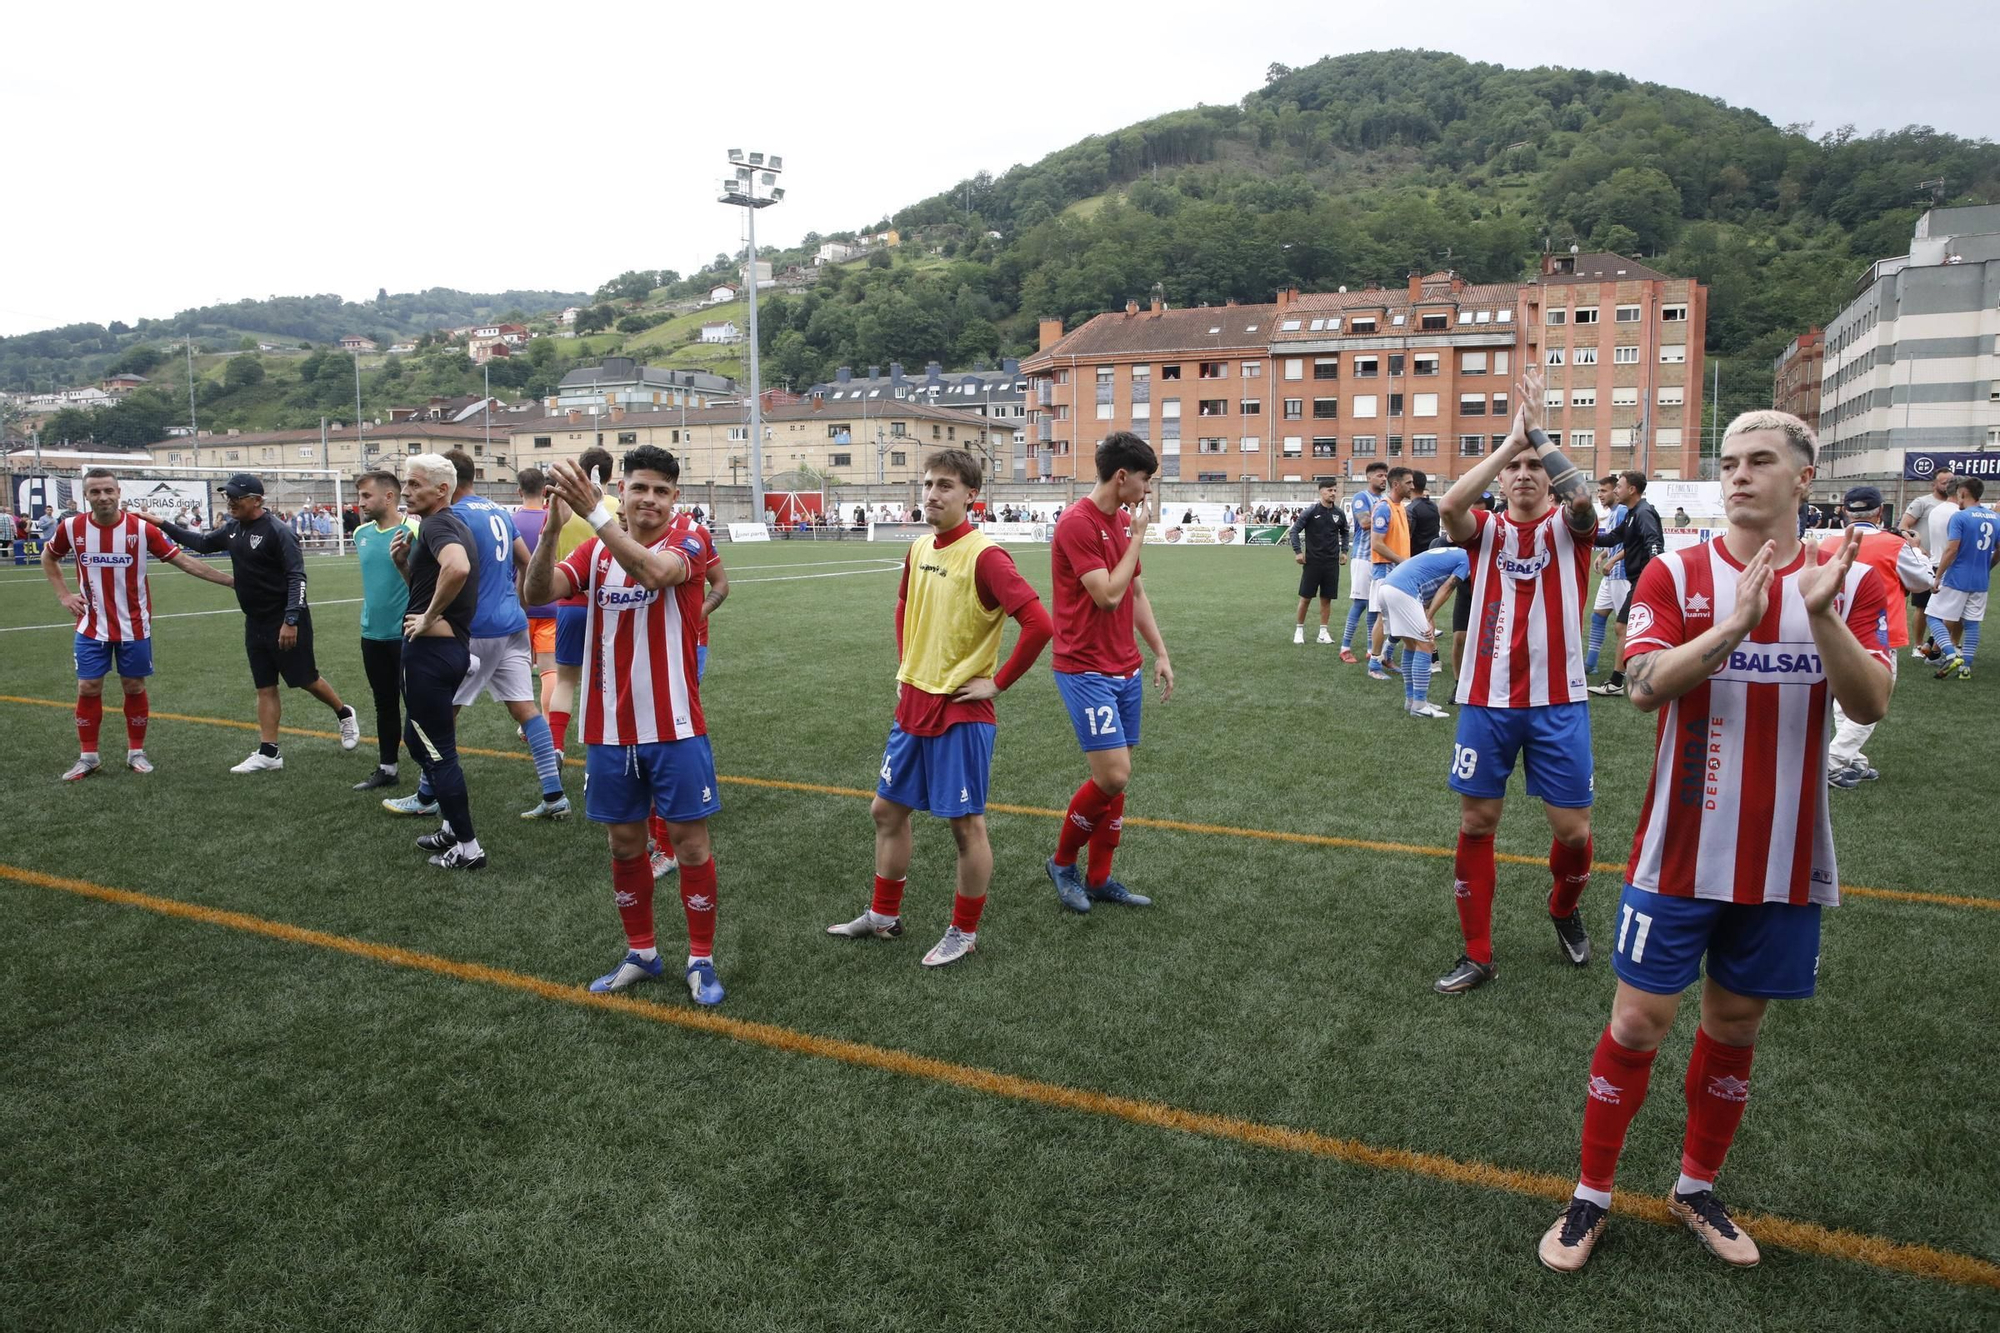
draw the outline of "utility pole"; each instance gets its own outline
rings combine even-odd
[[[186,357],[190,411],[190,437],[198,455],[198,428],[196,418],[196,406],[194,374],[192,364],[192,350],[193,336],[190,332],[184,345]]]

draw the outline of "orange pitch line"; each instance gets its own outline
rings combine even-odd
[[[1127,826],[1212,836],[1219,836],[1339,849],[1449,859],[1455,851],[1439,846],[1126,816]],[[2000,912],[2000,899],[1850,885],[1841,885],[1843,895],[1928,905]],[[756,777],[719,775],[718,781],[731,785],[872,800],[873,790]],[[149,715],[153,721],[171,721],[255,731],[255,722],[154,711]],[[1066,811],[989,801],[988,812],[1062,820]],[[532,756],[519,752],[460,746],[459,754],[531,763]],[[0,702],[72,710],[73,702],[0,694]],[[1503,852],[1495,855],[1500,863],[1545,867],[1544,858]],[[335,732],[280,726],[280,734],[321,739],[339,739]],[[1593,861],[1591,871],[1622,876],[1626,867],[1620,862]],[[121,712],[107,697],[105,713]],[[580,767],[581,761],[563,757],[563,764]],[[373,736],[362,736],[362,743],[373,743]]]
[[[1568,1178],[1405,1149],[1380,1147],[1330,1135],[1037,1080],[898,1050],[614,994],[594,994],[576,985],[240,913],[0,864],[0,877],[29,885],[450,978],[534,995],[556,1003],[603,1010],[774,1050],[944,1084],[976,1093],[1258,1147],[1325,1158],[1350,1165],[1561,1202],[1572,1192]],[[2000,1265],[1960,1253],[1768,1215],[1741,1215],[1741,1219],[1762,1241],[1810,1255],[1858,1263],[1919,1277],[2000,1289]],[[1619,1191],[1614,1200],[1620,1215],[1664,1226],[1677,1226],[1663,1199]]]

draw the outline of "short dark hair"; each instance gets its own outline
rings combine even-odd
[[[401,483],[394,473],[384,470],[370,470],[359,475],[355,480],[357,490],[362,484],[371,482],[400,494]]]
[[[609,451],[601,447],[592,447],[582,451],[577,460],[577,465],[586,477],[601,484],[611,482],[613,469],[613,460]]]
[[[1645,492],[1647,484],[1647,479],[1643,472],[1635,470],[1626,470],[1617,474],[1641,494]]]
[[[471,455],[460,449],[451,449],[443,455],[453,466],[458,485],[463,486],[471,484],[475,477],[476,465]]]
[[[1371,474],[1388,470],[1388,465],[1384,462],[1378,460],[1368,464],[1364,470],[1365,474]]]
[[[1318,488],[1338,487],[1341,483],[1341,478],[1337,476],[1323,476],[1315,479],[1315,483]]]
[[[983,468],[979,459],[966,450],[947,448],[934,452],[925,458],[922,471],[925,475],[934,471],[944,472],[954,475],[971,491],[979,491],[983,484]]]
[[[1108,481],[1120,470],[1144,474],[1150,478],[1158,472],[1158,458],[1150,444],[1132,432],[1118,431],[1106,436],[1095,449],[1095,461],[1099,482]]]
[[[1983,483],[1981,479],[1975,476],[1965,476],[1957,479],[1955,489],[1969,493],[1975,503],[1983,499]]]
[[[623,470],[626,477],[639,470],[656,472],[662,475],[671,483],[677,484],[680,474],[680,464],[678,459],[666,449],[650,444],[636,447],[626,452],[623,457]]]
[[[1419,493],[1425,493],[1428,482],[1427,474],[1423,471],[1418,469],[1411,469],[1410,474],[1414,490]]]
[[[1412,476],[1412,469],[1404,466],[1396,466],[1388,469],[1388,480],[1392,485],[1401,478]]]
[[[91,479],[102,478],[117,480],[115,473],[107,467],[98,466],[90,468],[82,474],[81,481],[87,484]]]
[[[531,465],[520,470],[516,478],[517,488],[521,494],[532,497],[541,495],[545,491],[547,483],[543,472],[537,467]]]

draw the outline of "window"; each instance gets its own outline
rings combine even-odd
[[[1403,437],[1398,434],[1392,434],[1387,437],[1387,456],[1391,458],[1401,457],[1403,450]]]
[[[1680,406],[1684,404],[1684,398],[1685,390],[1683,386],[1661,386],[1657,392],[1657,403],[1661,406]]]
[[[829,467],[852,466],[852,453],[829,453],[827,461]]]
[[[1332,357],[1314,357],[1313,374],[1313,380],[1333,380],[1339,378],[1339,364],[1337,355]]]
[[[1595,447],[1595,430],[1576,430],[1569,433],[1570,449],[1576,452],[1593,451]]]
[[[1337,453],[1337,437],[1314,437],[1312,443],[1312,456],[1316,458],[1334,458]]]
[[[1497,375],[1507,375],[1510,371],[1510,350],[1498,350],[1493,353],[1493,373]]]
[[[1567,324],[1568,309],[1550,308],[1546,312],[1545,318],[1547,326],[1561,326]]]
[[[1356,356],[1353,363],[1354,375],[1361,377],[1375,377],[1379,372],[1379,358],[1375,356]]]
[[[731,442],[746,442],[749,438],[749,428],[745,426],[733,426],[728,428],[727,439]]]
[[[1546,350],[1545,364],[1550,367],[1560,367],[1565,365],[1565,349],[1558,347],[1551,347]]]
[[[1202,472],[1198,471],[1196,479],[1199,482],[1224,482],[1230,479],[1225,472]]]
[[[906,464],[907,460],[907,455],[906,451],[896,450],[889,453],[889,461],[891,466],[902,466]]]
[[[932,431],[932,437],[934,441],[940,439],[942,435],[942,427],[937,424],[933,424]]]
[[[1405,366],[1405,355],[1398,353],[1388,355],[1388,372],[1392,377],[1404,375]]]
[[[617,442],[619,446],[628,446],[637,444],[637,432],[619,432],[617,438]]]
[[[1313,399],[1313,419],[1332,419],[1337,417],[1339,400],[1335,397]]]
[[[1439,394],[1433,393],[1419,393],[1412,395],[1411,414],[1416,417],[1436,417],[1438,413]]]
[[[1460,394],[1458,411],[1460,416],[1476,416],[1485,415],[1487,410],[1487,402],[1485,394]]]
[[[1241,378],[1250,379],[1261,378],[1261,362],[1255,361],[1243,361],[1240,366]]]
[[[1314,318],[1309,325],[1309,331],[1323,331],[1326,325],[1326,318]]]
[[[1614,364],[1637,364],[1639,360],[1639,348],[1635,346],[1620,346],[1614,348]]]
[[[552,437],[548,436],[538,436],[533,438],[533,447],[537,449],[547,449],[552,448]]]
[[[1303,398],[1285,398],[1283,402],[1283,420],[1301,420],[1303,415]]]
[[[1472,311],[1468,310],[1460,310],[1457,316],[1457,323],[1460,325],[1467,325],[1474,322],[1474,315]]]
[[[1508,437],[1505,435],[1496,434],[1489,437],[1489,443],[1491,448],[1496,451],[1504,445]]]
[[[1570,391],[1570,404],[1572,408],[1595,408],[1597,401],[1595,387],[1574,389]]]
[[[1682,441],[1682,431],[1678,428],[1666,428],[1655,431],[1655,443],[1662,447],[1680,448]]]
[[[1623,448],[1628,449],[1633,446],[1636,432],[1633,427],[1621,427],[1612,429],[1609,444],[1614,449]]]
[[[1406,325],[1407,321],[1407,315],[1401,313],[1392,316],[1392,326],[1400,328]]]
[[[1686,303],[1667,304],[1661,307],[1661,322],[1685,322],[1688,318],[1688,309]]]
[[[839,442],[851,442],[851,439],[843,439],[850,436],[850,423],[830,423],[827,427],[827,434],[829,439]]]
[[[1352,318],[1349,322],[1348,331],[1352,334],[1365,334],[1377,332],[1378,323],[1377,318],[1373,316],[1359,316]]]
[[[1169,420],[1178,421],[1181,415],[1181,401],[1177,398],[1169,398],[1163,400],[1161,405],[1162,409],[1161,416],[1163,420]]]
[[[1686,357],[1686,344],[1663,344],[1659,350],[1659,359],[1662,364],[1684,364]]]
[[[1378,414],[1378,397],[1374,395],[1357,395],[1351,401],[1351,411],[1353,416],[1357,418],[1375,418]]]
[[[1342,319],[1338,317],[1329,317],[1326,322],[1327,331],[1332,332],[1339,332],[1342,326]]]
[[[1426,313],[1421,316],[1420,327],[1421,331],[1442,331],[1448,328],[1448,316],[1443,313]]]
[[[1283,438],[1282,445],[1282,452],[1285,457],[1299,457],[1303,455],[1303,438],[1298,436],[1288,436]]]
[[[893,438],[905,438],[907,434],[906,423],[901,421],[890,422],[890,436]]]
[[[1550,411],[1561,410],[1565,405],[1565,392],[1560,389],[1551,389],[1545,391],[1544,409]]]
[[[1283,364],[1283,379],[1290,381],[1295,381],[1303,379],[1304,358],[1286,358]]]
[[[1203,361],[1198,364],[1198,377],[1202,379],[1214,379],[1227,378],[1227,363],[1222,361]]]
[[[1227,399],[1198,400],[1198,416],[1205,417],[1212,417],[1227,416]]]
[[[1505,393],[1492,394],[1490,411],[1493,416],[1505,418],[1511,415],[1509,395]]]
[[[1260,451],[1261,443],[1260,437],[1254,436],[1244,436],[1240,442],[1241,453],[1255,453]]]
[[[1177,381],[1182,378],[1182,367],[1176,363],[1171,365],[1163,365],[1160,370],[1160,379]]]
[[[1572,323],[1576,325],[1592,325],[1598,323],[1598,309],[1594,307],[1576,307],[1572,315]]]
[[[1227,452],[1227,440],[1220,438],[1210,438],[1204,437],[1199,440],[1199,453],[1207,455],[1223,454]]]
[[[1491,312],[1486,310],[1479,310],[1475,316],[1475,323],[1480,324],[1486,324],[1491,322],[1492,318]]]
[[[1459,453],[1461,457],[1479,457],[1483,452],[1485,437],[1479,434],[1464,434],[1459,436]]]
[[[1462,352],[1459,370],[1460,375],[1484,375],[1488,373],[1488,353],[1482,352]]]
[[[1261,399],[1241,399],[1240,406],[1240,414],[1246,417],[1253,417],[1262,414]]]
[[[1433,353],[1418,353],[1413,355],[1413,374],[1420,376],[1434,376],[1438,374],[1440,369],[1440,355]]]
[[[1280,327],[1281,331],[1298,331],[1301,327],[1302,320],[1298,319],[1289,319],[1281,322]]]
[[[1095,419],[1108,422],[1113,416],[1113,405],[1109,402],[1100,402],[1095,405]]]
[[[1389,395],[1388,413],[1392,417],[1404,415],[1404,394],[1394,393]]]
[[[1421,434],[1412,436],[1412,456],[1432,458],[1436,457],[1438,452],[1438,437],[1433,434]]]
[[[1576,366],[1597,365],[1597,349],[1593,347],[1577,347],[1572,349],[1572,364]]]
[[[1638,390],[1635,386],[1613,387],[1611,403],[1615,407],[1632,407],[1637,405],[1638,397]]]
[[[1641,306],[1634,304],[1630,305],[1620,304],[1615,308],[1615,319],[1617,323],[1638,323],[1641,318]]]
[[[1376,451],[1376,437],[1372,435],[1358,435],[1353,437],[1351,453],[1355,457],[1372,457]]]
[[[1130,415],[1134,421],[1143,421],[1149,417],[1151,404],[1148,400],[1135,399],[1130,408]]]

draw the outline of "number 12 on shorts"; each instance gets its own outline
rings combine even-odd
[[[1619,932],[1615,952],[1626,956],[1635,964],[1643,961],[1643,953],[1653,920],[1652,915],[1636,912],[1630,904],[1623,906]],[[1637,924],[1636,933],[1632,933],[1630,954],[1626,954],[1627,937],[1635,920]]]
[[[1091,736],[1119,734],[1118,717],[1115,709],[1111,704],[1100,706],[1086,706],[1083,710]]]

